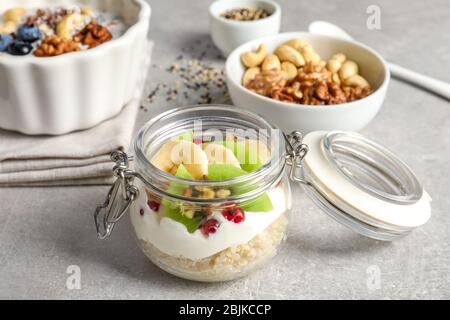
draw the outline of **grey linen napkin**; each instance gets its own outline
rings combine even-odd
[[[119,149],[127,151],[130,145],[137,113],[150,61],[150,56],[153,43],[149,41],[148,48],[148,55],[145,62],[145,72],[142,76],[141,83],[137,89],[135,98],[123,108],[120,114],[90,129],[75,132],[59,136],[31,136],[0,129],[0,187],[11,186],[53,186],[76,185],[94,185],[109,184],[113,181],[112,172],[113,164],[110,160],[109,155],[113,150]]]
[[[137,112],[138,101],[133,101],[126,106],[119,115],[93,128],[60,136],[28,136],[13,132],[0,130],[0,186],[45,186],[95,184],[107,184],[111,182],[112,164],[109,159],[109,153],[117,149],[127,150],[129,146]]]

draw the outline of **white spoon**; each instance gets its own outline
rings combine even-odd
[[[450,100],[450,84],[421,74],[392,63],[387,63],[392,75],[397,78],[408,82],[428,90]],[[309,32],[316,34],[328,35],[331,36],[338,37],[345,40],[353,40],[353,38],[341,28],[328,22],[322,21],[315,21],[309,25]]]

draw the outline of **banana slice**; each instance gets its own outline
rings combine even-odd
[[[12,21],[8,21],[4,23],[5,24],[0,23],[0,34],[8,34],[12,33],[16,31],[17,27],[16,23],[15,23]]]
[[[173,164],[179,166],[177,165],[183,164],[188,172],[191,174],[194,179],[203,179],[207,176],[208,172],[208,159],[206,154],[201,147],[190,141],[179,141],[172,149],[170,153],[170,159]]]
[[[178,142],[173,141],[169,141],[163,145],[153,157],[150,162],[159,169],[166,172],[171,173],[173,168],[176,167],[172,160],[171,159],[171,154],[172,150]]]
[[[92,9],[88,7],[83,7],[82,9],[81,7],[80,13],[83,15],[91,17],[94,17],[94,13]]]
[[[240,164],[239,161],[234,154],[233,151],[229,149],[222,145],[213,143],[208,143],[204,148],[205,153],[206,153],[209,164],[228,164],[240,168]]]
[[[73,34],[77,29],[81,28],[84,22],[84,19],[82,15],[75,13],[68,15],[61,19],[58,23],[56,27],[56,34],[60,37],[70,40],[72,39]]]
[[[12,8],[4,12],[3,19],[6,22],[13,22],[13,23],[17,24],[21,21],[22,17],[26,14],[26,9],[22,7],[14,7],[16,8]]]
[[[248,147],[248,149],[249,155],[256,154],[257,154],[261,164],[265,164],[271,160],[271,155],[270,151],[267,146],[263,141],[259,140],[251,139],[249,139],[244,142],[240,142],[242,143],[246,143]]]

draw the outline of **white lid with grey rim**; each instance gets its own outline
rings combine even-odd
[[[391,152],[382,146],[356,133],[336,131],[329,132],[321,131],[308,133],[300,142],[308,147],[308,153],[302,156],[302,160],[290,176],[302,183],[307,194],[324,212],[342,224],[365,236],[376,239],[390,241],[408,234],[414,229],[424,224],[429,220],[431,213],[431,199],[409,167]]]

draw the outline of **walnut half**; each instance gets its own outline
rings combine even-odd
[[[38,57],[47,57],[56,56],[71,52],[80,51],[79,45],[71,40],[68,40],[55,35],[50,35],[45,38],[39,47],[35,50],[34,55]]]
[[[257,93],[261,95],[267,96],[271,96],[272,92],[279,90],[285,86],[286,81],[283,75],[282,71],[276,70],[266,70],[256,75],[254,79],[250,81],[246,86],[246,88]]]
[[[83,44],[91,48],[97,47],[99,45],[105,42],[110,41],[113,37],[109,30],[105,27],[102,26],[95,21],[93,21],[86,25],[84,29],[74,36],[74,40]]]

